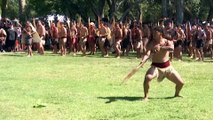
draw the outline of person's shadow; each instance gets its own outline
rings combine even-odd
[[[105,99],[108,101],[104,102],[107,104],[118,101],[131,101],[129,102],[136,101],[142,101],[143,99],[143,97],[129,96],[123,96],[125,97],[119,96],[113,96],[115,97],[112,96],[110,97],[98,97],[98,99]],[[148,98],[151,99],[172,99],[176,97],[163,97],[161,98]]]

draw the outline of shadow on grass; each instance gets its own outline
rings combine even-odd
[[[28,55],[24,54],[14,54],[10,53],[12,54],[2,54],[2,56],[6,56],[15,57],[26,57]]]
[[[116,96],[114,97],[98,97],[98,99],[105,99],[109,100],[105,102],[107,104],[118,101],[131,101],[129,102],[138,101],[142,101],[143,99],[143,97],[135,97],[133,96],[129,97],[131,96],[127,96],[121,97]],[[148,99],[173,99],[177,97],[167,97],[153,98],[152,97]]]
[[[33,108],[43,108],[47,106],[45,105],[37,105],[33,106]]]

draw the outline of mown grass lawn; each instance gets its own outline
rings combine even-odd
[[[196,62],[185,57],[183,62],[173,61],[174,68],[181,74],[185,82],[185,85],[181,93],[185,97],[181,98],[171,98],[174,94],[174,84],[166,79],[163,82],[159,83],[155,80],[151,83],[150,95],[151,99],[147,102],[142,102],[141,100],[143,96],[143,76],[150,65],[150,61],[124,85],[120,85],[123,77],[134,67],[141,61],[132,57],[128,57],[117,59],[112,57],[110,58],[102,58],[98,55],[85,57],[68,55],[64,57],[48,53],[44,56],[35,55],[31,58],[27,58],[25,53],[8,53],[0,55],[0,120],[98,120],[102,119],[107,120],[176,120],[180,119],[195,120],[213,120],[213,63],[210,59],[208,62]]]

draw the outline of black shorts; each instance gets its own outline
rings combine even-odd
[[[51,41],[52,39],[52,45],[57,45],[58,43],[58,39],[53,39],[52,37]]]
[[[131,43],[129,39],[128,38],[124,38],[124,40],[122,42],[122,48],[126,49],[130,44]]]
[[[204,40],[200,39],[199,38],[196,42],[196,48],[199,49],[203,47],[204,47]]]
[[[190,46],[191,42],[190,40],[185,40],[184,43],[185,46],[188,47]]]
[[[28,35],[25,37],[25,45],[28,45],[26,46],[31,45],[32,45],[32,37]]]
[[[176,40],[178,41],[174,42],[174,47],[176,48],[180,46],[182,46],[182,40]]]
[[[110,47],[110,43],[108,39],[106,39],[104,45],[104,47]]]

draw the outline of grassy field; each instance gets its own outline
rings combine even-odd
[[[138,64],[140,60],[130,57],[122,58],[118,59],[114,58],[101,58],[100,55],[83,57],[79,55],[75,57],[71,55],[64,57],[48,53],[44,56],[35,55],[31,58],[27,58],[25,53],[5,53],[0,55],[0,120],[177,120],[181,119],[188,120],[213,120],[213,63],[210,59],[208,62],[196,62],[184,57],[184,61],[180,62],[176,61],[172,63],[174,67],[181,75],[185,81],[185,85],[181,93],[184,98],[171,98],[174,94],[174,84],[166,79],[163,82],[159,83],[155,80],[151,83],[150,96],[151,98],[149,102],[142,102],[143,94],[143,79],[146,71],[150,65],[150,61],[124,85],[120,85],[123,77],[134,67]]]

